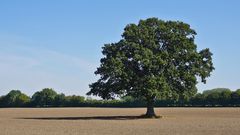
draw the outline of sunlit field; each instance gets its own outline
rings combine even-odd
[[[162,118],[156,119],[145,119],[137,117],[145,113],[146,109],[144,108],[35,108],[14,108],[6,109],[0,109],[0,135],[23,135],[27,134],[42,135],[80,135],[88,134],[91,135],[95,134],[98,135],[108,135],[112,134],[121,135],[145,135],[150,134],[155,135],[159,134],[182,135],[190,134],[188,135],[236,135],[240,133],[240,108],[155,108],[157,114],[162,116]]]

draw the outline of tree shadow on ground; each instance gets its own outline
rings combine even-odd
[[[85,117],[28,117],[16,118],[18,119],[22,119],[37,120],[130,120],[145,119],[149,119],[143,116],[87,116]]]

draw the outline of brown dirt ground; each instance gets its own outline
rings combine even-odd
[[[145,113],[146,109],[144,108],[45,108],[47,109],[39,108],[16,108],[6,109],[0,108],[0,135],[240,135],[240,108],[155,108],[156,113],[163,116],[163,118],[157,119],[142,119],[135,117]]]

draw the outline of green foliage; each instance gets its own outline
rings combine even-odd
[[[226,91],[222,91],[220,95],[220,104],[226,105],[230,104],[231,100],[231,96],[232,92],[229,90],[224,90]]]
[[[6,100],[6,105],[9,106],[13,106],[18,96],[21,95],[21,91],[19,90],[11,90],[4,98],[5,102]]]
[[[66,102],[66,98],[65,94],[61,93],[62,94],[57,94],[54,99],[54,106],[64,106]]]
[[[231,100],[232,104],[239,105],[240,105],[240,89],[236,90],[236,91],[231,93]]]
[[[19,90],[11,90],[8,94],[2,97],[1,96],[0,106],[5,107],[23,107],[28,105],[30,101],[30,97],[29,97],[26,95],[20,92],[22,91]]]
[[[120,99],[127,102],[131,102],[135,100],[136,99],[130,96],[125,96]]]
[[[236,94],[240,96],[240,89],[237,89],[236,92]]]
[[[199,93],[198,93],[191,99],[191,103],[194,105],[200,106],[204,106],[205,104],[206,98],[203,94]]]
[[[30,102],[30,97],[22,93],[16,98],[14,105],[15,104],[14,106],[20,107],[27,106],[28,106],[28,105]]]
[[[224,91],[232,91],[230,89],[226,88],[214,88],[216,89],[208,90],[203,91],[203,94],[206,96],[212,93],[220,93]]]
[[[214,69],[212,61],[212,54],[209,49],[205,49],[198,51],[194,41],[196,33],[188,24],[177,21],[165,21],[154,18],[150,18],[145,20],[140,20],[138,24],[130,24],[125,27],[122,35],[122,39],[118,42],[104,45],[102,53],[104,56],[101,60],[101,64],[95,73],[96,74],[101,76],[98,81],[90,85],[90,90],[86,95],[94,95],[102,97],[104,99],[114,99],[115,97],[124,95],[131,96],[135,98],[144,98],[148,103],[153,102],[157,98],[162,99],[170,97],[178,99],[185,102],[189,101],[192,96],[196,94],[197,77],[200,77],[202,82],[206,84],[206,79]]]
[[[65,96],[62,92],[61,94],[57,94],[53,100],[53,102],[49,102],[49,104],[45,105],[46,101],[44,101],[45,94],[38,94],[42,92],[42,91],[37,92],[33,95],[31,99],[19,90],[14,90],[5,95],[0,97],[0,107],[142,107],[146,106],[145,98],[137,98],[130,96],[124,96],[117,100],[99,100],[90,98],[86,98],[86,99],[82,96],[70,95],[72,96]],[[182,100],[181,98],[173,97],[177,95],[171,92],[171,96],[167,96],[163,98],[156,98],[155,102],[155,106],[161,107],[170,106],[240,106],[240,90],[235,91],[231,91],[228,89],[224,90],[220,90],[213,89],[204,94],[198,93],[193,97]],[[39,100],[36,105],[36,99],[40,99]]]
[[[72,106],[75,107],[73,106],[78,106],[82,104],[83,104],[85,98],[83,96],[79,96],[73,95],[71,96],[66,96],[65,99],[66,101],[65,102],[66,106]]]
[[[206,104],[214,106],[215,105],[226,105],[230,104],[231,100],[231,93],[232,93],[230,89],[226,88],[214,88],[216,89],[208,90],[204,91],[203,94],[202,94],[205,99]]]
[[[3,107],[4,102],[3,101],[3,96],[0,96],[0,107]]]
[[[219,102],[220,97],[220,93],[216,92],[212,93],[211,93],[207,95],[206,99],[207,103],[213,105],[217,105]]]
[[[53,89],[49,88],[44,88],[42,91],[34,93],[34,95],[32,97],[31,101],[34,106],[44,107],[51,106],[54,104],[54,100],[57,95],[57,94]]]

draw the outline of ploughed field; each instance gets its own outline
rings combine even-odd
[[[146,110],[145,108],[0,108],[0,135],[162,135],[232,135],[236,135],[240,134],[240,108],[154,108],[157,114],[164,117],[157,119],[143,119],[136,116],[144,114]]]

